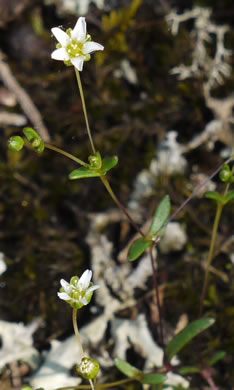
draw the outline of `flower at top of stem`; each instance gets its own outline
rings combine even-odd
[[[75,309],[79,309],[88,304],[92,297],[93,291],[99,288],[99,286],[95,285],[91,282],[92,274],[92,270],[86,270],[81,277],[73,276],[70,281],[70,283],[66,282],[63,278],[60,282],[61,284],[60,292],[57,293],[58,297],[63,300],[67,301],[68,304]]]
[[[51,30],[53,34],[58,41],[57,48],[51,55],[52,59],[64,61],[65,64],[69,66],[73,66],[72,65],[80,71],[82,71],[84,61],[90,61],[90,54],[95,51],[102,50],[105,48],[102,45],[95,42],[91,41],[91,37],[86,31],[86,22],[84,17],[80,17],[77,22],[73,30],[70,27],[68,30],[64,31],[58,27],[52,28]]]

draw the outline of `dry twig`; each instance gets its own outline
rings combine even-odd
[[[26,92],[20,85],[15,78],[6,62],[4,60],[5,56],[0,50],[0,77],[5,85],[10,91],[14,93],[19,104],[21,105],[22,109],[42,138],[46,142],[50,142],[50,136],[48,131],[37,108],[35,106],[30,97]]]

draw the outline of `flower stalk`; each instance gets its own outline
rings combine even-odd
[[[205,273],[205,277],[203,285],[200,303],[200,318],[203,314],[204,306],[208,285],[210,268],[212,261],[214,257],[215,250],[215,246],[217,234],[218,229],[223,209],[224,205],[224,204],[217,202],[217,207],[216,214],[213,226],[211,239],[209,251],[207,264]],[[228,191],[230,185],[229,182],[226,186],[223,196],[224,196],[224,198]]]
[[[76,77],[79,90],[81,98],[82,105],[84,114],[87,131],[93,154],[97,153],[96,152],[96,151],[93,140],[89,124],[88,117],[87,113],[85,100],[84,96],[83,89],[81,81],[79,69],[78,71],[76,67],[75,69]]]
[[[89,167],[89,164],[88,164],[71,154],[53,145],[51,145],[47,143],[44,144],[45,148],[52,150],[68,158],[85,167]]]
[[[77,313],[78,309],[73,309],[73,313],[72,317],[73,321],[73,326],[76,337],[80,348],[81,354],[81,358],[83,357],[84,353],[82,344],[79,331],[78,329],[77,320]]]

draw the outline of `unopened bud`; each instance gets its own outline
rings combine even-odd
[[[232,172],[229,166],[228,165],[224,165],[224,166],[220,172],[219,176],[221,181],[226,182],[230,182],[232,178]]]
[[[95,360],[87,357],[83,357],[80,363],[77,367],[77,370],[80,375],[85,379],[91,380],[95,378],[98,374],[99,370],[99,363]]]
[[[13,136],[9,139],[8,144],[9,149],[10,149],[17,152],[21,150],[23,148],[24,144],[24,139],[23,141],[22,137],[18,136]]]

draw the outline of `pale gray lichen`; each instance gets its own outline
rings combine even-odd
[[[194,43],[194,47],[192,53],[191,52],[192,60],[191,65],[180,64],[179,66],[175,66],[171,71],[171,74],[175,74],[182,80],[191,77],[200,77],[205,75],[207,78],[209,87],[211,88],[217,84],[222,84],[225,77],[229,77],[231,74],[231,68],[229,61],[233,51],[225,48],[225,35],[229,29],[229,27],[225,25],[219,26],[212,22],[211,17],[211,10],[207,8],[196,7],[191,10],[187,10],[183,14],[179,14],[175,11],[170,12],[166,17],[166,21],[170,25],[172,34],[176,35],[179,30],[180,23],[193,19],[194,19],[194,26],[190,33],[192,39]],[[207,44],[215,44],[215,52],[213,56],[211,54],[211,49],[210,51]]]

